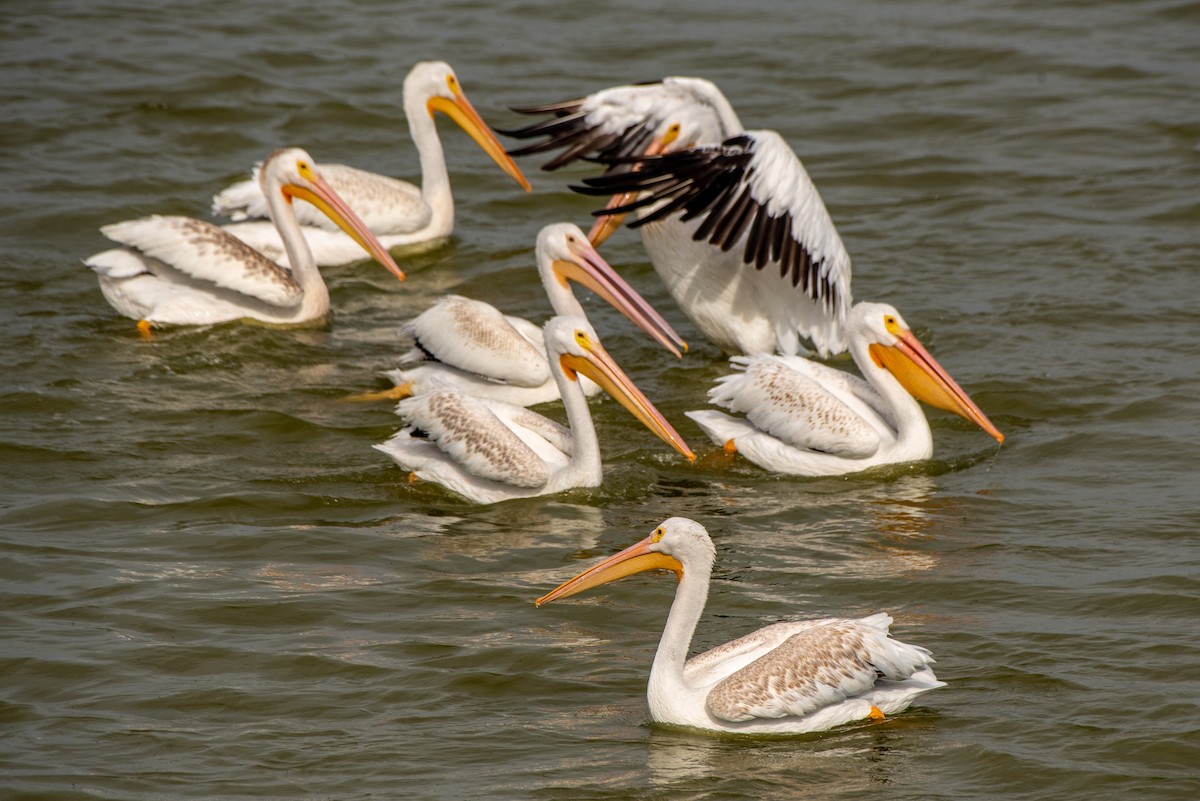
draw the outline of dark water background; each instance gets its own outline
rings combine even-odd
[[[713,798],[1191,799],[1200,795],[1200,555],[1197,551],[1200,167],[1200,4],[1193,2],[600,3],[456,2],[143,3],[13,0],[0,6],[0,298],[0,796],[25,799],[296,798]],[[522,122],[507,106],[563,99],[613,84],[677,74],[710,77],[730,96],[747,126],[779,129],[805,160],[854,259],[856,298],[890,301],[1010,439],[1001,448],[960,420],[932,411],[936,458],[927,464],[843,479],[780,479],[718,456],[683,414],[725,366],[673,307],[631,233],[616,236],[604,252],[697,346],[676,365],[608,310],[591,304],[608,348],[701,452],[697,465],[684,464],[610,401],[594,407],[605,442],[606,485],[549,499],[474,507],[404,475],[372,446],[397,428],[389,408],[342,405],[345,393],[377,387],[397,352],[395,326],[452,290],[534,318],[546,315],[530,252],[539,227],[565,218],[586,225],[592,202],[565,191],[586,169],[548,176],[526,162],[536,193],[524,196],[460,133],[442,123],[459,211],[453,243],[401,261],[411,278],[402,286],[373,263],[326,271],[336,312],[328,327],[295,332],[240,325],[166,331],[147,344],[106,305],[81,259],[106,246],[99,225],[155,212],[206,216],[210,196],[279,144],[303,144],[317,156],[412,178],[417,165],[401,112],[400,80],[415,60],[449,60],[480,112],[497,127]],[[792,739],[722,739],[649,726],[643,690],[672,587],[650,576],[539,610],[530,601],[595,558],[628,544],[674,513],[700,519],[718,541],[717,575],[695,646],[708,647],[780,618],[890,611],[899,637],[932,648],[948,686],[891,721]]]

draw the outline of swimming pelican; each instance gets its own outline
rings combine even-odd
[[[598,246],[628,211],[637,210],[640,218],[629,225],[640,230],[650,261],[680,307],[708,339],[729,353],[799,352],[803,336],[824,356],[845,350],[844,321],[851,302],[851,262],[818,192],[797,156],[776,132],[744,130],[726,98],[708,80],[675,78],[656,84],[615,87],[576,101],[525,108],[518,112],[555,114],[557,118],[506,134],[522,138],[547,135],[547,141],[511,151],[516,156],[562,147],[566,150],[544,166],[551,170],[584,155],[617,168],[573,190],[614,198],[600,214],[613,222],[598,221],[590,235]]]
[[[559,389],[548,363],[541,329],[530,321],[505,315],[490,304],[451,294],[402,327],[401,334],[414,342],[414,348],[400,359],[405,366],[385,373],[397,386],[392,390],[358,397],[365,400],[387,398],[396,400],[450,384],[468,393],[526,407],[559,399]],[[536,259],[541,280],[556,315],[586,316],[568,281],[576,281],[597,293],[677,357],[686,345],[664,319],[604,261],[578,227],[567,222],[544,226],[537,238]],[[585,394],[593,394],[600,388],[585,379]]]
[[[409,424],[386,442],[375,446],[421,479],[436,482],[476,503],[493,503],[509,499],[540,496],[576,487],[599,487],[602,477],[599,443],[586,398],[578,383],[579,375],[590,377],[652,431],[692,462],[694,454],[674,429],[609,356],[589,324],[582,317],[554,317],[543,328],[551,372],[557,381],[570,427],[566,428],[521,406],[470,396],[454,388],[436,390],[400,401],[396,410]]]
[[[686,412],[716,442],[772,472],[800,475],[839,475],[881,465],[928,459],[932,454],[932,434],[917,400],[960,415],[1003,443],[1004,436],[918,341],[894,307],[883,303],[857,303],[848,315],[847,330],[851,354],[866,380],[836,369],[795,356],[758,355],[731,359],[742,372],[718,378],[718,385],[709,391],[710,402],[747,416],[739,419],[711,409]]]
[[[139,321],[139,329],[145,333],[151,324],[210,324],[245,318],[280,324],[299,324],[323,319],[329,310],[329,294],[299,227],[292,201],[297,197],[312,204],[342,228],[357,245],[403,281],[405,276],[390,255],[345,202],[324,180],[309,154],[295,147],[275,150],[263,163],[260,179],[270,215],[294,267],[286,270],[211,223],[186,217],[156,216],[104,226],[101,233],[125,246],[95,254],[84,262],[97,273],[104,297],[119,313]]]
[[[432,115],[442,111],[464,129],[507,175],[529,191],[528,181],[466,97],[452,68],[444,62],[420,62],[411,69],[404,82],[403,99],[411,137],[419,156],[423,183],[419,189],[410,183],[339,164],[319,164],[322,174],[358,213],[388,249],[449,238],[454,226],[454,206],[444,153]],[[277,260],[283,255],[278,237],[271,226],[255,219],[265,216],[266,207],[255,181],[249,180],[230,186],[213,197],[213,213],[236,221],[225,228],[258,250]],[[362,259],[353,242],[326,224],[325,220],[301,204],[297,211],[319,266],[337,266]]]
[[[535,601],[538,606],[644,570],[672,570],[678,578],[676,593],[650,673],[647,696],[654,722],[726,732],[755,733],[802,733],[820,731],[857,720],[878,719],[903,711],[921,694],[945,685],[928,666],[934,662],[928,650],[895,640],[888,635],[892,618],[884,612],[860,619],[834,618],[777,623],[688,659],[686,654],[706,601],[716,551],[706,529],[691,519],[673,517],[660,524],[648,537],[592,567]]]

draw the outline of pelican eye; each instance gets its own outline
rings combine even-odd
[[[458,93],[458,86],[456,76],[452,75],[448,75],[446,78],[446,82],[449,89],[453,92]]]
[[[313,175],[313,168],[307,161],[301,160],[297,160],[296,167],[298,172],[304,179],[312,179]]]
[[[585,348],[590,346],[590,342],[587,333],[581,330],[575,330],[575,341]]]
[[[654,543],[660,542],[665,534],[664,528],[660,526],[652,533],[651,538],[651,542]]]

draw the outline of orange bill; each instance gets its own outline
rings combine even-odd
[[[435,96],[428,101],[427,107],[431,115],[438,111],[444,113],[457,123],[501,169],[527,191],[531,191],[531,186],[513,159],[508,155],[492,130],[483,120],[455,82],[450,88],[455,96],[453,100]]]
[[[570,245],[574,261],[556,260],[552,268],[555,275],[564,286],[569,279],[578,282],[605,300],[655,340],[678,357],[688,349],[687,345],[663,317],[606,262],[588,241],[578,241]]]
[[[618,229],[627,215],[623,213],[604,214],[596,219],[588,233],[588,239],[594,246],[598,247]],[[605,207],[605,210],[621,207],[637,199],[637,192],[628,192],[611,196]]]
[[[899,338],[895,345],[872,344],[869,349],[875,363],[891,372],[913,397],[932,406],[954,413],[975,423],[999,442],[1004,442],[1004,437],[979,408],[920,343],[909,330],[899,329],[892,332]]]
[[[670,570],[682,579],[683,566],[676,558],[650,549],[662,536],[661,527],[645,539],[611,556],[589,569],[581,573],[535,601],[537,606],[576,594],[585,590],[641,572],[652,570]]]
[[[288,198],[298,198],[308,202],[318,209],[354,240],[375,260],[384,266],[400,280],[405,281],[405,275],[384,246],[350,207],[315,170],[309,168],[303,174],[312,186],[308,187],[294,184],[285,184],[281,189]]]
[[[618,229],[627,215],[623,213],[616,214],[604,214],[597,219],[588,233],[588,239],[597,248]],[[654,156],[663,153],[667,147],[678,138],[680,131],[680,125],[676,123],[671,125],[663,135],[655,139],[644,152],[643,156]],[[613,195],[605,206],[605,211],[623,206],[636,200],[638,192],[630,192]],[[635,164],[632,169],[637,172],[641,166]]]
[[[577,337],[585,336],[587,356],[564,353],[559,358],[566,375],[573,378],[576,373],[581,373],[591,379],[619,402],[639,421],[691,462],[695,462],[695,454],[678,433],[619,367],[599,342],[577,331]]]

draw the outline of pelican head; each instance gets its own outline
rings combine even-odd
[[[431,118],[437,112],[444,113],[457,123],[493,160],[508,175],[527,191],[531,191],[531,185],[501,144],[492,130],[482,119],[464,93],[453,69],[445,61],[418,62],[406,76],[403,89],[406,101],[410,98],[421,99]]]
[[[552,359],[557,358],[564,374],[571,381],[577,381],[577,372],[587,376],[614,398],[644,425],[687,459],[694,462],[695,454],[677,432],[620,368],[604,348],[591,325],[583,317],[561,316],[550,319],[544,327],[544,335],[548,356]]]
[[[645,155],[652,155],[675,152],[703,145],[717,144],[738,131],[727,131],[717,109],[707,104],[679,102],[665,118]]]
[[[553,298],[564,290],[569,293],[568,281],[578,282],[605,300],[677,357],[681,357],[680,349],[687,351],[687,345],[661,315],[630,286],[600,255],[578,227],[570,222],[546,225],[537,236],[536,257],[547,293]]]
[[[668,570],[675,573],[678,580],[682,580],[685,568],[705,564],[710,571],[715,558],[715,550],[709,534],[701,524],[687,518],[673,517],[658,525],[649,536],[586,570],[535,601],[537,606],[637,573],[652,570]]]
[[[649,144],[641,155],[651,157],[688,149],[700,144],[710,144],[720,142],[724,138],[721,120],[715,109],[710,106],[695,103],[675,102],[672,108],[662,112],[663,120],[655,130]],[[600,246],[624,221],[626,213],[601,215],[593,225],[587,236],[594,246]],[[637,199],[637,193],[621,193],[611,197],[605,209],[611,209],[626,205]]]
[[[289,206],[293,198],[300,198],[317,208],[360,245],[370,256],[388,269],[402,282],[406,277],[392,257],[360,218],[320,175],[311,156],[301,148],[288,147],[276,150],[265,159],[259,174],[260,185],[266,197],[281,196]]]
[[[874,364],[891,373],[910,394],[918,400],[958,415],[975,423],[999,442],[1004,442],[1004,436],[914,336],[897,310],[889,304],[863,302],[855,305],[847,318],[848,339],[869,343],[867,350]]]

